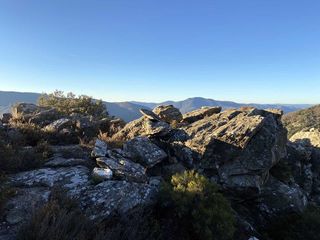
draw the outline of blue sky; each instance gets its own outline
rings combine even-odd
[[[197,96],[242,102],[273,103],[320,103],[320,0],[114,0],[0,0],[0,90],[9,90],[39,92],[48,92],[58,89],[89,95],[111,101],[135,100],[146,101],[181,100],[185,98]]]

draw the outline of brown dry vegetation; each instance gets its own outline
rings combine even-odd
[[[290,137],[296,133],[304,129],[306,129],[315,128],[320,129],[320,105],[316,105],[316,106],[310,108],[295,112],[284,115],[282,120],[284,124],[288,130],[288,136]]]

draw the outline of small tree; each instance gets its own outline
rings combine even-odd
[[[76,113],[84,115],[92,116],[98,118],[105,118],[108,114],[106,108],[102,100],[95,100],[91,97],[84,95],[77,96],[71,92],[66,94],[62,91],[57,90],[53,93],[49,94],[43,94],[39,97],[38,102],[39,106],[46,107],[53,107],[60,113],[65,115],[69,115],[72,113]]]

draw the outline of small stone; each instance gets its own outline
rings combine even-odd
[[[108,149],[107,144],[103,141],[99,139],[97,139],[95,143],[95,146],[91,154],[91,156],[96,158],[101,157],[105,157],[107,155],[107,151]]]
[[[113,173],[111,169],[107,168],[100,168],[96,167],[93,169],[92,176],[93,178],[98,181],[102,181],[112,179],[113,175]]]

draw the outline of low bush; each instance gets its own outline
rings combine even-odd
[[[38,210],[26,224],[20,228],[17,238],[19,240],[45,240],[49,239],[52,240],[83,240],[92,239],[93,226],[90,220],[85,217],[81,212],[76,202],[68,198],[60,192],[56,190],[52,195],[48,203]]]
[[[235,222],[231,207],[229,203],[218,190],[217,185],[209,182],[207,178],[193,171],[186,171],[183,173],[177,174],[172,177],[171,182],[164,185],[161,191],[160,200],[162,208],[166,209],[169,214],[171,225],[176,227],[177,229],[169,230],[175,232],[173,234],[181,237],[180,239],[223,240],[228,239],[232,239],[235,228],[234,226]]]
[[[8,144],[0,140],[0,169],[5,173],[16,173],[14,172],[24,171],[40,167],[45,161],[47,159],[51,156],[51,150],[47,142],[40,142],[34,147],[21,147]]]
[[[291,214],[273,219],[265,231],[266,239],[273,240],[279,240],[277,239],[286,240],[320,240],[320,234],[319,230],[320,226],[320,208],[312,206],[307,208],[302,214]]]

